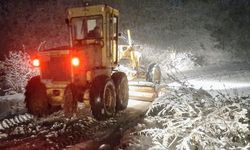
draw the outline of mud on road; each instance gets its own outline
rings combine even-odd
[[[115,115],[116,116],[105,121],[98,121],[93,118],[89,109],[80,110],[76,117],[66,118],[61,111],[53,114],[48,117],[44,118],[36,118],[28,114],[20,115],[15,116],[11,118],[2,120],[0,123],[0,149],[17,150],[30,149],[28,150],[43,149],[97,149],[104,146],[107,149],[117,149],[121,138],[123,134],[127,129],[136,125],[141,119],[150,103],[142,103],[142,106],[139,101],[138,105],[132,105],[126,110]]]

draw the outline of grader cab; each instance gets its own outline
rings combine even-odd
[[[69,30],[69,46],[61,47],[39,51],[36,57],[33,61],[33,65],[40,68],[40,75],[30,79],[26,87],[25,97],[26,107],[31,114],[38,116],[45,116],[55,111],[55,108],[62,108],[66,115],[73,115],[77,110],[77,106],[78,102],[83,102],[86,104],[90,104],[93,116],[98,119],[105,119],[115,114],[115,112],[125,109],[127,107],[129,95],[128,94],[128,80],[125,73],[115,70],[118,63],[118,23],[119,11],[106,5],[97,5],[95,6],[87,6],[75,8],[70,8],[66,11],[68,16],[66,20]]]

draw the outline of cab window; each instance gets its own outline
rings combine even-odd
[[[94,16],[90,17],[80,17],[74,18],[71,20],[71,24],[72,36],[73,40],[79,40],[90,39],[101,38],[103,37],[102,22],[102,17],[100,16]]]

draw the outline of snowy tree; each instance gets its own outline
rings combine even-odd
[[[147,117],[144,119],[145,125],[139,132],[135,132],[135,135],[146,136],[151,138],[153,142],[150,146],[151,149],[177,149],[181,150],[196,149],[250,149],[250,144],[248,140],[249,133],[248,124],[249,119],[246,116],[250,107],[250,101],[249,97],[228,97],[221,93],[214,97],[204,90],[196,90],[192,88],[186,88],[182,87],[178,89],[168,89],[169,92],[155,100],[147,112]]]
[[[4,65],[5,79],[11,91],[17,92],[19,93],[24,92],[24,88],[27,82],[31,77],[36,75],[38,74],[38,70],[33,67],[31,63],[31,59],[28,53],[21,51],[10,51],[8,56],[5,58]]]

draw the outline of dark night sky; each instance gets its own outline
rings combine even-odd
[[[185,51],[190,50],[198,54],[215,50],[226,51],[232,53],[232,55],[248,58],[249,54],[250,40],[250,4],[249,0],[154,0],[156,1],[148,0],[108,0],[104,1],[97,0],[93,0],[92,3],[106,3],[120,10],[120,32],[123,32],[127,29],[131,29],[133,38],[136,44],[147,44],[153,47],[157,50],[161,50],[170,47],[177,51]],[[0,45],[0,52],[1,58],[7,51],[12,50],[26,49],[28,52],[36,49],[41,42],[46,41],[48,48],[67,44],[67,28],[64,22],[66,16],[65,12],[65,8],[69,7],[82,5],[82,0],[0,0],[0,24],[1,28],[0,33],[1,38]]]

